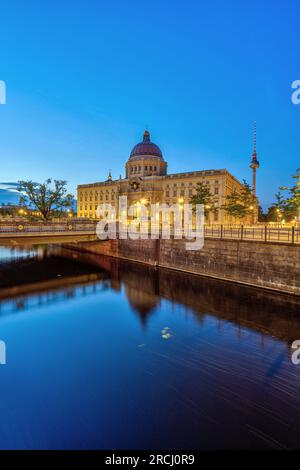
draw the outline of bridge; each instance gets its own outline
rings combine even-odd
[[[0,244],[9,246],[14,245],[32,245],[44,243],[62,243],[70,241],[74,242],[79,241],[86,241],[95,239],[96,235],[96,221],[81,221],[71,220],[67,222],[32,222],[26,221],[14,222],[0,221]]]
[[[51,243],[59,243],[71,241],[89,241],[96,238],[96,227],[97,221],[93,220],[85,220],[87,221],[73,219],[66,222],[33,222],[25,221],[20,222],[0,221],[0,244],[9,245]],[[247,226],[241,225],[204,225],[204,238],[212,238],[252,241],[261,241],[267,243],[273,243],[275,242],[293,244],[300,244],[300,227],[299,224],[291,226],[280,225],[276,226],[264,225]],[[175,230],[171,230],[172,235]]]

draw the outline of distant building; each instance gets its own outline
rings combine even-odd
[[[33,216],[37,217],[41,216],[41,214],[38,210],[29,208],[25,206],[23,206],[12,204],[3,204],[1,205],[0,206],[0,216],[21,217]]]
[[[164,203],[171,205],[178,203],[189,203],[191,198],[196,192],[195,188],[198,181],[207,184],[214,199],[217,211],[210,213],[208,223],[233,223],[232,219],[221,207],[225,202],[226,196],[234,191],[240,191],[242,184],[230,173],[226,169],[197,171],[171,174],[167,174],[167,163],[164,159],[160,148],[150,140],[150,134],[146,129],[144,133],[142,142],[135,145],[125,166],[126,170],[126,178],[113,180],[110,172],[106,181],[80,185],[77,187],[78,195],[77,211],[78,217],[87,218],[96,218],[96,212],[98,205],[106,203],[117,206],[119,196],[127,196],[129,205],[139,203],[147,204]],[[251,222],[250,217],[248,217],[243,223]]]

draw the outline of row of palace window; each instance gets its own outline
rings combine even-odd
[[[183,181],[180,185],[176,183],[172,184],[172,186],[173,190],[177,190],[178,186],[180,186],[183,191],[185,187],[185,183]],[[215,180],[214,189],[214,194],[219,194],[219,181],[217,180]],[[188,185],[189,188],[193,187],[195,183],[191,182],[189,182]],[[171,189],[171,188],[170,184],[166,184],[166,188],[167,190]],[[210,186],[210,182],[209,181],[205,181],[206,186]]]
[[[177,188],[179,185],[182,189],[183,188],[187,185],[183,182],[179,184],[175,183],[172,184],[173,189]],[[98,198],[98,191],[94,192],[90,191],[89,196],[90,200],[92,200],[94,193],[96,199]],[[87,192],[79,194],[80,200],[82,200],[84,195],[84,199],[87,200],[88,198],[88,194]],[[219,182],[218,180],[215,180],[214,185],[215,183],[215,191],[218,190],[218,186]],[[139,166],[137,167],[132,167],[131,170],[140,171],[141,167]],[[189,181],[188,185],[189,187],[193,187],[194,183]],[[150,166],[149,165],[149,169],[152,170],[152,167],[153,168],[155,172],[157,168],[155,165],[154,167]],[[170,189],[170,184],[166,184],[166,189]],[[205,181],[206,186],[207,185],[211,185],[209,181]],[[103,194],[103,191],[100,191],[100,200]],[[106,194],[110,194],[108,190],[106,190]],[[147,170],[148,166],[145,166],[145,170]],[[112,191],[112,196],[114,195],[114,191]],[[219,194],[216,191],[215,194]]]
[[[132,166],[130,169],[130,171],[131,173],[138,172],[142,171],[142,168],[139,164],[138,166]],[[147,165],[145,166],[144,167],[144,171],[157,171],[157,166]]]
[[[85,211],[90,210],[90,211],[95,210],[97,210],[95,209],[99,206],[95,206],[92,204],[85,204],[87,205],[82,206],[84,205],[80,205],[79,208],[80,211],[85,210]],[[113,205],[114,207],[114,204]]]
[[[115,199],[115,194],[113,190],[111,193],[106,190],[105,196],[102,191],[101,191],[99,196],[97,190],[95,193],[91,192],[88,194],[86,191],[83,195],[82,192],[79,197],[80,202],[82,203],[84,198],[85,204],[89,201],[92,202],[94,197],[95,201],[98,201],[98,195],[100,201],[107,201]],[[178,192],[178,187],[177,183],[172,184],[173,192],[173,197],[178,197],[176,195],[185,196],[185,183],[181,183],[180,186],[181,189]],[[187,194],[191,197],[193,194],[193,182],[189,182],[188,186],[189,186],[188,192]],[[218,195],[219,191],[218,180],[215,180],[215,185],[213,191],[214,195]],[[166,197],[170,197],[170,186],[168,183],[166,186]],[[206,181],[206,185],[210,185],[209,181]],[[153,166],[154,170],[156,170],[156,166]],[[151,165],[149,168],[152,169]],[[147,169],[147,166],[144,167]],[[133,167],[136,168],[138,167]]]
[[[173,197],[177,197],[177,193],[178,194],[183,197],[185,196],[185,190],[183,190],[177,191],[175,188],[172,193],[173,195]],[[191,197],[193,194],[193,189],[189,189],[188,191],[188,195]],[[170,197],[170,190],[166,190],[166,196],[167,198]]]
[[[178,189],[173,189],[173,193],[172,191],[173,197],[177,197],[178,193],[181,196],[185,196],[186,193],[184,189],[182,189],[179,191],[176,190]],[[219,193],[219,188],[217,187],[215,188],[214,189],[214,195],[218,195]],[[189,189],[188,191],[188,195],[191,197],[193,194],[193,189]],[[166,190],[166,197],[170,197],[170,190]]]
[[[80,211],[84,210],[86,211],[90,210],[91,211],[96,209],[96,207],[91,204],[89,204],[84,205],[80,205],[79,210],[80,208]],[[166,191],[166,203],[172,202],[172,196],[170,196],[169,191]],[[176,198],[177,196],[177,191],[174,191],[173,193],[173,197]],[[218,199],[215,199],[215,205],[217,208],[218,204]],[[192,196],[192,190],[189,191],[189,196]],[[185,195],[181,193],[180,196],[184,196]]]
[[[108,201],[109,199],[114,200],[115,198],[115,194],[113,191],[111,194],[108,192],[106,192],[105,196],[101,191],[99,198],[100,201],[104,201],[102,200]],[[98,201],[98,194],[97,192],[95,193],[90,193],[89,197],[89,201],[92,202],[93,200],[93,194],[94,196],[95,201]],[[88,196],[85,192],[84,198],[84,202],[88,202]],[[79,197],[80,202],[83,202],[83,195],[81,193]]]
[[[203,184],[205,182],[206,185],[210,185],[210,181],[208,180],[204,181],[203,180]],[[191,182],[188,183],[188,186],[192,186],[196,183],[191,181]],[[180,186],[184,187],[187,183],[182,182],[181,181]],[[174,187],[179,186],[179,182],[178,185],[176,182],[171,185]],[[219,184],[219,180],[215,180],[214,183],[216,185],[218,185]],[[166,183],[166,187],[169,188],[170,186],[169,182],[167,185]]]

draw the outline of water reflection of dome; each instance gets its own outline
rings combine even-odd
[[[139,313],[142,323],[145,324],[149,314],[155,310],[159,304],[159,297],[156,296],[148,292],[142,291],[133,287],[127,285],[125,289],[127,298],[129,303],[133,309]]]

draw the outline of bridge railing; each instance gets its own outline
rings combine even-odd
[[[278,242],[296,244],[300,243],[300,226],[295,226],[283,227],[265,226],[259,225],[255,226],[233,225],[204,225],[204,236],[207,238],[214,238],[240,240],[270,242]],[[20,235],[24,233],[36,235],[46,233],[84,233],[96,233],[96,227],[97,221],[93,220],[81,221],[71,220],[63,223],[53,222],[32,223],[28,222],[0,222],[0,235],[4,236],[16,234]],[[175,233],[171,228],[171,234]]]
[[[218,238],[256,241],[271,242],[300,243],[300,228],[292,226],[290,227],[280,227],[258,226],[242,226],[244,225],[236,226],[217,225],[215,226],[204,226],[204,237]]]
[[[76,222],[70,221],[67,223],[51,223],[53,222],[33,223],[22,222],[14,223],[0,223],[0,234],[6,234],[37,233],[52,233],[65,232],[63,233],[72,232],[95,232],[96,223],[94,221],[84,222]]]

